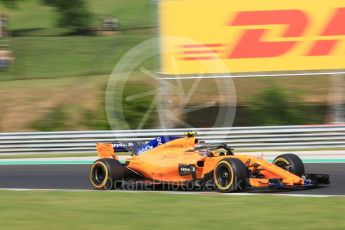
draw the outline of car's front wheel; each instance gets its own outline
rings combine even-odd
[[[238,159],[232,158],[224,158],[218,162],[215,168],[213,177],[216,188],[221,192],[232,192],[241,191],[245,190],[247,186],[248,172],[246,167],[243,162]]]
[[[294,174],[298,176],[302,176],[305,172],[304,164],[302,160],[296,155],[295,154],[287,153],[288,154],[284,154],[280,155],[274,159],[273,164],[274,164]]]

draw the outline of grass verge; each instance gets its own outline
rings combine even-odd
[[[177,195],[153,193],[103,192],[79,192],[9,191],[0,191],[0,224],[3,229],[51,229],[150,229],[155,228],[174,229],[178,228],[191,229],[303,229],[345,229],[345,221],[342,216],[345,210],[345,199],[340,197],[324,198],[316,198],[261,196],[226,196],[204,195]]]

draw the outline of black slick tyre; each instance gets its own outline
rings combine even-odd
[[[213,177],[214,182],[217,189],[221,192],[233,192],[244,191],[247,186],[248,175],[248,171],[246,167],[243,162],[238,159],[234,158],[224,158],[217,163],[214,170]]]
[[[288,154],[284,154],[280,155],[274,159],[273,164],[274,164],[294,174],[298,176],[302,176],[305,172],[305,169],[303,161],[296,155],[295,154],[287,153]]]
[[[116,184],[118,184],[118,181],[124,179],[126,170],[124,166],[117,160],[113,159],[97,159],[92,165],[90,169],[89,176],[90,181],[94,189],[105,190],[107,190],[114,189]]]

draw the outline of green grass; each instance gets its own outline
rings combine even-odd
[[[28,230],[35,229],[99,229],[222,229],[253,229],[257,230],[268,229],[345,229],[345,222],[343,216],[345,209],[345,198],[313,198],[266,196],[232,196],[198,195],[174,195],[155,193],[101,192],[55,192],[33,191],[0,191],[0,225],[2,229],[10,229],[15,230],[24,229]]]
[[[11,39],[11,46],[15,57],[15,61],[11,68],[7,71],[0,72],[0,80],[28,79],[37,78],[46,78],[63,77],[81,75],[110,74],[118,61],[123,55],[136,45],[145,40],[149,39],[151,35],[121,35],[114,37],[90,37],[76,36],[54,37],[15,37]]]
[[[120,29],[134,29],[146,27],[153,27],[156,23],[154,22],[155,18],[154,14],[155,8],[151,0],[98,0],[96,1],[88,0],[90,8],[96,16],[94,19],[94,23],[98,23],[104,16],[112,16],[120,20]]]
[[[32,0],[28,1],[19,1],[18,7],[14,9],[8,8],[0,4],[0,12],[5,13],[9,19],[9,29],[14,37],[0,39],[0,45],[8,45],[12,51],[15,61],[8,70],[0,71],[0,80],[64,77],[80,75],[110,74],[119,59],[129,50],[139,43],[152,37],[154,34],[150,28],[154,26],[154,7],[150,0],[102,0],[94,1],[88,0],[89,9],[93,14],[92,23],[91,27],[95,30],[100,27],[105,16],[111,16],[120,20],[120,32],[111,36],[66,36],[68,30],[65,28],[58,28],[56,25],[57,14],[54,9],[41,4],[41,0]]]
[[[9,29],[16,31],[23,31],[23,34],[37,31],[48,30],[53,30],[55,26],[55,20],[57,16],[53,8],[40,4],[41,0],[30,0],[28,1],[17,1],[19,2],[16,8],[8,8],[2,4],[0,6],[0,11],[5,13],[9,19]]]
[[[96,0],[98,1],[87,0],[89,8],[93,15],[91,27],[97,28],[101,25],[102,19],[106,16],[110,16],[120,20],[120,29],[126,30],[127,29],[134,29],[146,27],[152,27],[154,23],[154,18],[153,13],[154,7],[149,0]],[[15,33],[20,35],[29,36],[52,35],[57,35],[64,31],[56,27],[56,19],[58,15],[54,9],[41,4],[41,0],[28,0],[26,1],[19,1],[17,8],[13,9],[6,8],[4,5],[0,5],[0,11],[6,13],[10,20],[9,28]]]

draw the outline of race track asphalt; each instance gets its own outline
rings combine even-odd
[[[88,173],[90,165],[0,165],[0,188],[14,188],[37,189],[92,189],[89,182]],[[304,194],[323,195],[345,195],[345,164],[331,163],[328,164],[325,163],[321,164],[305,164],[307,173],[325,173],[330,175],[331,183],[329,186],[305,190],[291,191],[279,191],[279,193]]]

